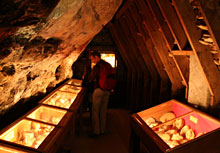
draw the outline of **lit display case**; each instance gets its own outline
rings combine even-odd
[[[56,89],[40,101],[38,105],[16,121],[2,130],[0,132],[0,153],[11,153],[9,152],[18,153],[33,153],[37,152],[46,153],[55,153],[59,147],[62,143],[68,133],[75,134],[75,129],[78,110],[83,100],[85,92],[84,88],[79,86],[69,85],[65,83]]]
[[[50,125],[42,123],[29,120],[25,119],[22,120],[14,124],[13,126],[2,131],[3,133],[0,134],[0,139],[11,143],[19,144],[19,145],[28,147],[36,149],[39,148],[39,147],[45,139],[51,132],[55,127],[55,126]]]
[[[58,125],[58,124],[67,112],[68,111],[56,108],[49,107],[44,105],[41,105],[39,106],[32,111],[27,116],[27,118],[31,118],[32,119],[37,120],[48,123],[56,125]]]
[[[60,108],[69,109],[70,107],[73,103],[77,96],[77,94],[75,93],[65,92],[57,90],[57,91],[52,94],[49,98],[41,102],[44,104],[50,105],[51,106],[55,106]]]
[[[220,135],[220,121],[208,115],[189,106],[179,102],[175,100],[171,100],[164,103],[140,112],[136,113],[131,116],[132,122],[132,128],[136,136],[135,138],[140,140],[145,146],[149,152],[159,153],[163,153],[167,152],[172,153],[183,153],[181,152],[193,153],[197,152],[201,153],[205,153],[209,152],[211,153],[215,153],[219,152],[220,141],[218,140]]]
[[[81,91],[82,87],[69,85],[64,85],[58,90],[62,91],[69,92],[76,94],[77,94]]]
[[[78,79],[71,79],[67,81],[66,84],[78,86],[82,86],[82,80]]]

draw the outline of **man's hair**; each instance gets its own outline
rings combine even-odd
[[[91,52],[90,56],[96,57],[94,56],[96,56],[100,58],[101,58],[101,54],[97,51],[92,51],[94,52]]]

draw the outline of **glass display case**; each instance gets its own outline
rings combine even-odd
[[[12,127],[8,128],[7,129],[7,130],[0,134],[0,139],[6,141],[13,143],[19,144],[20,145],[29,147],[37,149],[54,128],[54,126],[29,120],[25,119],[22,120],[14,124]]]
[[[159,153],[168,152],[177,153],[184,152],[193,153],[198,152],[198,149],[201,149],[201,146],[205,148],[199,153],[205,153],[209,152],[216,153],[220,151],[219,147],[220,141],[216,142],[219,138],[220,132],[220,121],[208,115],[189,106],[179,102],[175,100],[171,100],[164,103],[140,112],[136,113],[132,115],[132,127],[137,136],[137,138],[141,140],[145,146],[150,152]],[[213,141],[217,144],[213,144]]]
[[[69,92],[76,94],[77,94],[81,91],[82,87],[69,85],[64,85],[58,90],[62,91]]]
[[[41,102],[44,104],[48,104],[46,105],[54,106],[66,109],[69,109],[71,105],[72,105],[74,101],[77,96],[77,94],[75,93],[65,92],[57,90],[57,91],[52,94],[49,98],[44,101]]]
[[[27,118],[31,118],[32,119],[41,121],[52,124],[57,125],[61,120],[67,112],[66,110],[62,110],[62,109],[47,107],[49,106],[40,105],[40,106],[36,108],[27,115]]]
[[[66,84],[78,86],[82,86],[82,80],[78,79],[71,79],[67,81]]]

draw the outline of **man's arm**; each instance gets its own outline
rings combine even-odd
[[[95,65],[92,70],[90,74],[89,75],[89,79],[88,77],[89,82],[96,82],[97,80],[95,79],[97,79],[99,75],[100,67],[99,65]]]

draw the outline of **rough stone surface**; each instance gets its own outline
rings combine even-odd
[[[1,11],[0,9],[0,95],[0,113],[2,113],[20,100],[35,96],[39,93],[45,93],[47,88],[55,87],[59,83],[68,78],[73,77],[72,66],[79,55],[86,47],[92,39],[111,19],[121,4],[122,0],[57,0],[52,2],[47,0],[35,1],[34,2],[25,0],[7,0],[9,1],[0,2]]]
[[[208,108],[210,103],[210,93],[207,85],[203,74],[202,73],[201,68],[200,68],[198,63],[194,55],[191,55],[190,58],[190,67],[189,80],[189,84],[188,101],[189,103],[204,107],[204,108]]]

